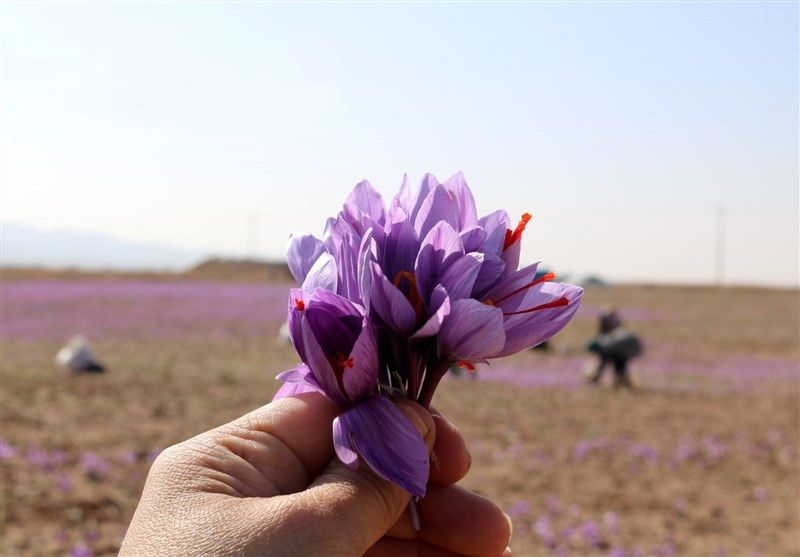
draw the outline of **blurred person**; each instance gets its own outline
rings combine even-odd
[[[628,365],[630,360],[640,355],[642,351],[642,345],[638,336],[623,327],[621,319],[618,312],[611,308],[605,308],[598,316],[598,334],[587,343],[587,349],[597,355],[599,359],[597,367],[589,374],[589,383],[598,384],[602,377],[606,368],[609,364],[613,366],[615,388],[632,388],[628,370]]]
[[[511,520],[493,502],[453,484],[465,476],[472,461],[459,431],[436,411],[432,413],[409,401],[397,403],[426,441],[432,463],[426,496],[416,502],[420,528],[415,530],[409,509],[410,494],[377,476],[366,466],[351,470],[335,458],[330,422],[340,411],[334,403],[315,392],[279,399],[245,416],[164,450],[152,465],[139,503],[120,550],[120,555],[244,555],[413,557],[510,556]]]
[[[70,339],[66,345],[59,350],[56,356],[56,361],[58,365],[72,373],[102,373],[106,370],[103,365],[97,362],[94,358],[86,338],[82,336],[75,336]]]

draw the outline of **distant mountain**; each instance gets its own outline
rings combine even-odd
[[[208,255],[202,252],[161,245],[131,242],[100,233],[53,229],[44,229],[4,221],[0,227],[0,265],[11,266],[72,267],[85,269],[164,270],[183,270],[201,260]]]

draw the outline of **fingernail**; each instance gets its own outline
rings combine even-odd
[[[513,557],[512,554],[511,548],[509,547],[507,547],[503,552],[501,555],[501,557]]]

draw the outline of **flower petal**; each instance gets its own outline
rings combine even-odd
[[[286,382],[280,387],[273,397],[272,401],[276,401],[291,396],[311,392],[322,392],[308,384],[294,383],[290,383]]]
[[[414,309],[400,290],[389,282],[379,266],[374,262],[370,262],[371,275],[370,308],[371,314],[375,314],[388,326],[400,335],[407,335],[412,332],[416,323],[416,314]]]
[[[419,339],[432,336],[438,333],[444,321],[450,313],[451,306],[451,302],[446,289],[439,284],[434,290],[431,298],[429,311],[431,315],[424,325],[415,332],[410,339]]]
[[[413,272],[415,260],[420,246],[416,231],[409,221],[402,221],[392,225],[387,233],[380,262],[382,268],[388,279],[393,280],[400,272],[405,271]]]
[[[311,294],[318,288],[326,289],[333,292],[337,291],[338,278],[337,273],[337,265],[332,255],[328,253],[323,253],[315,262],[306,276],[302,284],[302,290]]]
[[[446,289],[451,300],[455,300],[470,297],[475,282],[482,265],[484,257],[482,253],[468,253],[455,261],[447,267],[439,279],[439,283]]]
[[[473,299],[461,299],[452,303],[450,314],[439,332],[439,349],[442,356],[454,360],[474,360],[492,357],[497,353],[502,350],[505,342],[502,311],[498,308],[485,304]]]
[[[555,307],[505,317],[504,321],[505,335],[505,342],[503,348],[495,357],[508,355],[539,344],[549,339],[561,330],[570,320],[579,307],[583,292],[582,288],[564,283],[556,283],[548,282],[533,287],[527,290],[521,300],[515,301],[513,306],[506,306],[510,310],[515,306],[519,308],[532,308],[565,297],[568,301],[567,306]]]
[[[346,464],[352,467],[357,464],[357,454],[361,456],[364,460],[377,475],[397,485],[417,497],[424,497],[426,490],[426,485],[429,475],[429,457],[425,443],[417,430],[404,414],[391,401],[380,395],[374,395],[347,409],[333,421],[333,438],[337,456]]]
[[[319,385],[323,393],[338,404],[343,405],[347,402],[338,383],[335,373],[327,357],[304,316],[301,322],[303,341],[306,351],[307,358],[305,362],[309,367],[314,378]]]
[[[511,274],[493,286],[486,294],[485,298],[491,300],[496,304],[504,304],[500,300],[506,300],[512,297],[517,297],[513,293],[534,281],[538,270],[539,262],[537,262]],[[520,300],[525,291],[521,289],[519,296]]]
[[[276,379],[284,383],[274,396],[273,401],[284,397],[307,392],[317,392],[324,393],[306,364],[299,364],[297,367],[283,372],[278,375]]]
[[[450,264],[460,257],[464,255],[463,245],[456,231],[446,222],[442,221],[436,224],[423,239],[420,250],[415,263],[415,275],[419,292],[424,300],[428,300],[434,288],[438,283],[441,276]]]
[[[378,372],[379,362],[378,357],[377,338],[373,326],[366,316],[363,321],[363,329],[348,356],[353,366],[345,369],[343,377],[344,388],[352,401],[362,399],[376,390],[378,379]]]
[[[478,221],[475,200],[463,176],[463,172],[460,171],[441,184],[457,199],[459,211],[459,221],[457,229],[462,230],[468,227],[475,226]]]
[[[488,254],[484,254],[484,260],[474,284],[473,289],[472,296],[479,299],[483,299],[485,297],[484,293],[497,281],[502,274],[505,268],[505,263],[500,257]]]
[[[509,229],[510,219],[505,210],[498,210],[479,219],[479,225],[486,231],[487,235],[482,251],[485,253],[500,256],[503,250],[506,232]]]
[[[455,196],[441,185],[437,185],[429,194],[421,206],[414,222],[414,228],[417,230],[419,237],[425,237],[431,229],[439,223],[443,221],[447,223],[454,229],[458,230],[460,221],[458,201]]]
[[[326,250],[324,243],[312,235],[302,235],[300,236],[291,236],[289,242],[287,253],[287,262],[291,273],[299,285],[302,284],[313,265],[317,260]]]
[[[361,221],[365,215],[377,223],[382,225],[385,221],[385,208],[382,196],[366,179],[356,185],[351,192],[345,202],[344,210],[356,220]]]
[[[459,234],[466,252],[473,252],[484,251],[483,246],[487,238],[487,234],[485,230],[479,226],[474,226],[461,230],[460,234]]]

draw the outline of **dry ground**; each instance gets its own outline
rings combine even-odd
[[[474,377],[449,378],[438,390],[434,404],[461,427],[473,453],[473,468],[463,484],[499,502],[515,519],[515,555],[577,555],[800,556],[798,443],[800,439],[798,383],[798,291],[629,286],[588,291],[584,311],[554,343],[554,354],[526,353],[495,367],[516,369],[508,380],[493,382],[491,368]],[[295,362],[293,350],[276,337],[283,305],[278,294],[263,295],[271,317],[240,329],[235,321],[221,323],[222,334],[164,334],[165,327],[186,328],[186,322],[161,313],[170,303],[169,292],[159,293],[131,331],[94,335],[92,344],[111,372],[101,376],[66,377],[52,362],[61,338],[20,322],[57,311],[78,317],[88,305],[68,300],[40,302],[14,287],[43,279],[18,279],[4,282],[1,343],[2,353],[2,450],[0,454],[2,555],[67,555],[88,549],[98,555],[114,554],[134,509],[151,457],[157,450],[240,415],[269,401],[277,386],[272,376]],[[615,303],[648,343],[648,356],[635,367],[640,388],[632,393],[578,386],[576,367],[583,361],[578,349],[593,329],[593,312],[604,303]],[[513,378],[548,372],[558,378],[549,386],[529,386]],[[90,311],[124,312],[130,301],[115,302],[113,291]],[[94,283],[99,293],[119,279]],[[236,304],[229,296],[213,303]],[[245,311],[263,311],[252,304]]]

